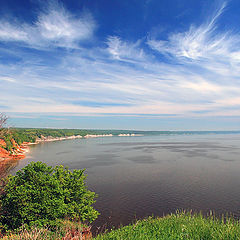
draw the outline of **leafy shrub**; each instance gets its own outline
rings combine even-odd
[[[66,218],[77,221],[86,221],[91,222],[96,219],[99,213],[91,206],[95,201],[96,194],[86,189],[84,170],[75,170],[72,172],[62,166],[51,167],[41,162],[32,162],[24,168],[17,172],[15,176],[9,176],[6,184],[0,197],[1,210],[1,224],[7,229],[16,229],[23,225],[34,226],[54,226],[60,220]]]

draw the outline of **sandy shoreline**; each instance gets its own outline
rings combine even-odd
[[[45,137],[46,136],[41,136],[41,138],[37,138],[35,143],[29,143],[29,145],[32,144],[36,144],[44,142],[46,142],[61,141],[66,140],[90,138],[108,137],[112,137],[116,136],[121,137],[127,137],[140,136],[144,136],[141,134],[133,134],[135,133],[129,134],[124,134],[125,133],[116,135],[110,134],[88,134],[84,136],[78,135],[69,136],[65,137],[55,137],[55,138],[51,136]]]

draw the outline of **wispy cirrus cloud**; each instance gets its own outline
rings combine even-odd
[[[135,61],[133,62],[138,61],[146,60],[146,56],[147,57],[144,51],[141,47],[142,40],[139,40],[135,42],[134,43],[121,40],[118,36],[109,36],[107,40],[107,44],[108,48],[107,49],[113,58],[117,60],[130,61],[128,62]]]
[[[1,20],[0,23],[0,40],[3,41],[28,41],[28,33],[19,25],[21,24],[13,24],[8,22],[4,20]]]
[[[167,40],[163,40],[149,39],[148,44],[151,48],[163,54],[168,54],[174,57],[181,58],[181,60],[197,60],[203,58],[211,58],[217,55],[222,55],[230,51],[234,44],[236,43],[237,37],[227,32],[221,33],[217,32],[217,20],[223,13],[226,6],[225,1],[223,4],[216,8],[213,15],[206,22],[199,26],[191,25],[188,31],[184,32],[170,34]]]
[[[199,26],[191,25],[188,31],[169,34],[168,40],[161,40],[149,38],[147,44],[154,50],[168,57],[173,58],[181,63],[186,62],[191,65],[191,64],[202,68],[205,72],[209,71],[215,74],[219,74],[222,80],[224,77],[235,77],[239,76],[240,52],[240,34],[236,33],[233,29],[229,28],[229,30],[222,31],[218,29],[218,21],[226,9],[227,2],[223,2],[221,5],[217,6],[212,15],[207,18],[204,23]]]
[[[91,37],[96,27],[93,17],[88,13],[81,16],[75,17],[71,14],[65,9],[61,6],[54,6],[46,11],[46,13],[39,15],[38,20],[36,24],[37,31],[40,33],[41,37],[47,41],[53,42],[60,46],[67,46],[79,41],[87,39]]]
[[[78,43],[91,37],[96,27],[96,23],[90,13],[84,13],[80,16],[75,16],[68,11],[61,5],[55,1],[55,4],[48,4],[46,8],[42,11],[39,14],[36,21],[32,24],[19,22],[16,18],[14,22],[7,21],[3,19],[0,19],[0,40],[7,42],[18,42],[26,44],[30,47],[44,47],[48,46],[67,47],[73,48],[78,47]]]

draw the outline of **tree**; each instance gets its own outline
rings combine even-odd
[[[75,170],[72,172],[62,166],[51,167],[41,162],[32,162],[24,168],[17,172],[15,176],[9,176],[2,195],[0,196],[1,212],[1,222],[5,229],[16,229],[24,225],[33,226],[55,226],[59,220],[67,218],[71,220],[86,222],[85,221],[91,222],[96,219],[99,213],[91,206],[95,201],[96,194],[88,190],[85,184],[86,177],[84,174],[84,170]]]

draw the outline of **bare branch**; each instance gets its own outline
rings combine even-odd
[[[4,113],[0,113],[0,129],[5,127],[7,122],[8,118]]]
[[[8,118],[4,113],[0,113],[0,138],[4,137],[5,134],[8,133],[8,129],[6,127],[7,122]]]

